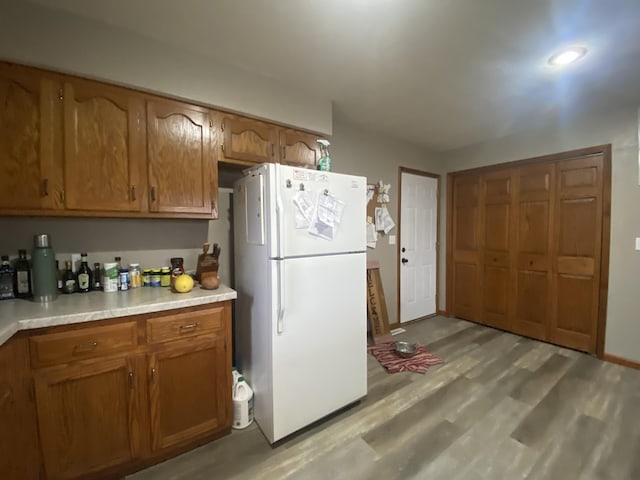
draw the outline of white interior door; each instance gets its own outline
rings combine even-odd
[[[400,323],[405,322],[436,313],[436,281],[438,178],[401,172],[400,262]]]

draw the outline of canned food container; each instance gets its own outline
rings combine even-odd
[[[103,288],[103,292],[118,292],[118,282],[119,274],[116,262],[105,262],[104,265]]]
[[[143,279],[143,286],[147,287],[150,286],[151,286],[151,269],[144,269],[142,277]]]

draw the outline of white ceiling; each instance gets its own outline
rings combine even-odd
[[[531,128],[628,105],[640,106],[640,0],[180,0],[33,0],[40,4],[98,20],[224,63],[239,67],[333,100],[336,112],[363,127],[437,150],[447,150]],[[562,70],[549,67],[545,60],[561,46],[576,43],[588,46],[589,54],[579,63]]]

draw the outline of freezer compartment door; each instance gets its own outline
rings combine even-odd
[[[365,396],[367,391],[366,330],[366,257],[363,253],[312,258],[308,257],[273,261],[273,282],[282,286],[274,305],[273,317],[279,319],[273,325],[273,437],[269,441],[274,442],[327,415]]]
[[[269,184],[274,193],[268,196],[270,209],[269,218],[273,218],[275,227],[272,232],[271,258],[286,258],[298,256],[329,254],[366,251],[366,178],[329,172],[311,170],[282,165],[274,165],[269,168],[270,179]],[[334,229],[321,227],[318,233],[322,233],[327,239],[310,233],[304,213],[311,214],[303,205],[316,207],[319,195],[324,195],[324,199],[337,201],[337,213],[340,221]],[[323,225],[326,215],[321,222],[308,222],[317,225]]]

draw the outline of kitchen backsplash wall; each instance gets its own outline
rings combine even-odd
[[[219,206],[220,220],[213,221],[199,220],[129,219],[77,218],[53,217],[0,217],[0,254],[7,254],[12,258],[16,257],[20,248],[26,248],[30,258],[33,245],[33,237],[37,232],[50,234],[55,253],[61,267],[72,254],[86,251],[91,265],[95,262],[113,261],[115,256],[121,256],[123,265],[134,262],[140,264],[142,268],[170,266],[169,258],[176,256],[183,257],[187,271],[195,270],[198,254],[202,252],[202,244],[207,241],[211,244],[218,243],[223,248],[220,260],[219,277],[224,284],[231,285],[231,254],[230,207],[231,189],[222,188],[220,192]]]

